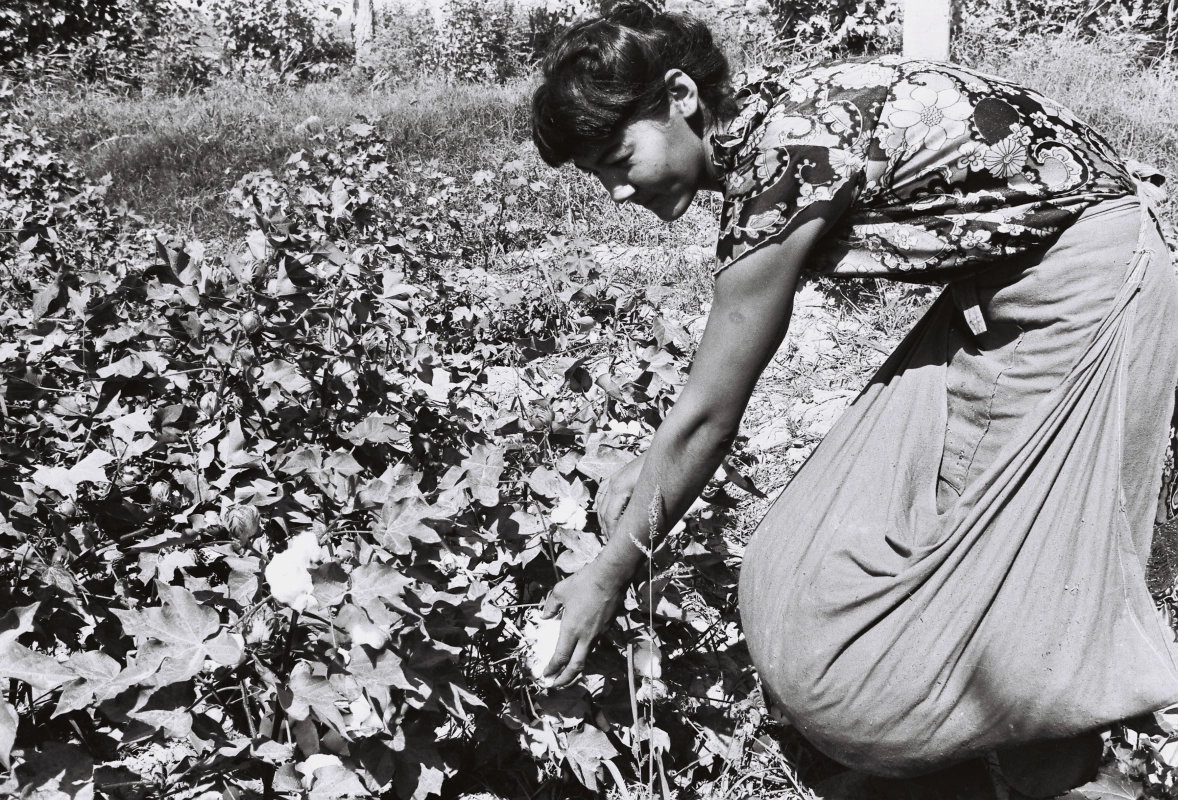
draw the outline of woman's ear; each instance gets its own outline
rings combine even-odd
[[[685,72],[677,68],[672,68],[665,73],[665,84],[669,99],[671,108],[687,120],[693,117],[700,108],[698,89],[697,85]]]

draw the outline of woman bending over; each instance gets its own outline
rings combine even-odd
[[[871,776],[914,777],[996,752],[1008,782],[1028,796],[1048,797],[1090,779],[1100,756],[1100,729],[1178,701],[1178,672],[1171,636],[1155,613],[1143,579],[1178,373],[1178,287],[1165,246],[1125,163],[1102,136],[1056,103],[1026,88],[958,66],[886,56],[799,69],[765,65],[729,81],[727,62],[702,22],[625,5],[569,31],[548,54],[533,102],[533,139],[549,165],[572,164],[598,177],[613,199],[642,206],[666,222],[681,217],[701,189],[723,195],[713,305],[686,385],[645,454],[612,478],[598,508],[610,541],[597,559],[556,586],[546,611],[563,610],[560,644],[548,671],[561,685],[574,679],[638,564],[656,491],[668,527],[690,506],[729,449],[756,381],[787,333],[796,286],[803,273],[943,285],[945,290],[776,500],[745,549],[739,608],[752,659],[770,698],[817,748]]]

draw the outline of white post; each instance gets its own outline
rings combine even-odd
[[[364,66],[368,64],[371,51],[371,46],[373,34],[373,7],[372,0],[354,0],[353,33],[353,39],[355,50],[355,61],[357,65]]]
[[[949,51],[952,5],[952,0],[904,0],[903,47],[903,55],[911,57],[939,61],[949,61]]]

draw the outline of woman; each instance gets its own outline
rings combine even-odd
[[[746,548],[739,603],[748,646],[767,693],[806,737],[831,756],[875,776],[912,777],[994,752],[1010,785],[1029,796],[1048,797],[1090,779],[1099,760],[1101,727],[1178,702],[1178,676],[1171,636],[1155,614],[1143,580],[1178,368],[1178,289],[1166,249],[1123,161],[1100,135],[1056,104],[1025,88],[954,66],[889,57],[795,71],[776,66],[753,70],[730,89],[726,62],[702,22],[625,5],[566,34],[549,53],[533,101],[533,139],[548,164],[572,163],[599,178],[615,201],[639,204],[667,222],[681,216],[701,189],[723,194],[713,306],[685,388],[644,455],[612,478],[598,506],[610,541],[596,560],[555,587],[546,612],[563,611],[560,643],[548,672],[559,685],[574,679],[641,558],[652,500],[661,497],[664,527],[682,516],[726,454],[758,377],[787,332],[795,288],[803,271],[839,277],[881,277],[948,287],[774,503]]]

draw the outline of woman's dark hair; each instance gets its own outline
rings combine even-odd
[[[679,68],[696,83],[706,120],[724,121],[735,116],[735,102],[731,87],[728,61],[703,22],[685,14],[657,13],[641,2],[618,3],[602,17],[574,25],[555,42],[542,61],[542,82],[532,97],[532,137],[543,159],[551,166],[563,165],[576,155],[608,143],[629,121],[664,117],[670,107],[664,78],[668,69]]]

